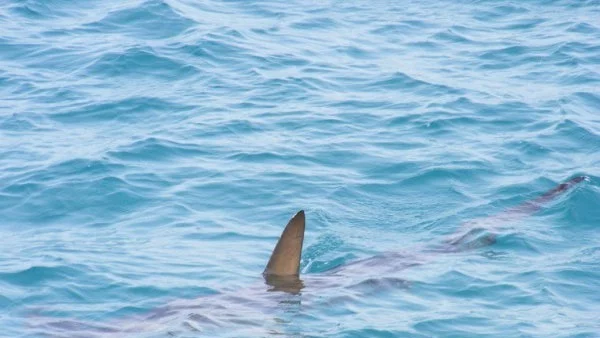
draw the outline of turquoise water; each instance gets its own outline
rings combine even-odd
[[[0,3],[0,337],[239,337],[280,335],[286,337],[598,337],[600,330],[600,1],[434,1],[404,2],[230,1],[152,0],[144,1],[20,0]],[[511,220],[492,219],[495,244],[461,252],[436,255],[423,264],[402,269],[385,269],[402,257],[392,255],[341,279],[326,272],[357,259],[399,250],[417,255],[467,225],[522,203],[579,174],[590,178],[529,216]],[[299,295],[267,291],[260,274],[286,221],[299,209],[306,209],[307,229],[302,266],[306,286]]]

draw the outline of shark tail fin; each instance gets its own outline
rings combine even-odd
[[[495,242],[496,236],[494,233],[486,233],[482,230],[493,231],[502,227],[505,223],[519,220],[529,216],[540,210],[547,205],[569,191],[573,189],[580,183],[590,179],[586,176],[576,176],[546,192],[536,198],[524,202],[517,206],[506,210],[498,214],[477,220],[471,223],[466,223],[453,235],[445,242],[452,246],[444,248],[448,251],[460,251],[466,249],[476,248],[489,245]]]
[[[546,192],[540,196],[532,200],[526,202],[508,211],[518,214],[529,215],[534,213],[541,209],[542,207],[578,185],[578,183],[588,180],[588,176],[577,176],[565,182],[558,185],[554,188]]]
[[[305,215],[303,210],[300,210],[295,216],[291,218],[284,230],[277,244],[272,253],[268,263],[263,273],[264,277],[273,276],[299,276],[299,271],[305,228]]]

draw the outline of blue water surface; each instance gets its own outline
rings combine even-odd
[[[599,337],[600,326],[600,2],[596,0],[466,1],[368,1],[17,0],[0,2],[0,334],[4,337],[484,337]],[[307,282],[300,294],[267,291],[260,274],[283,227],[296,210],[306,210],[307,228],[302,265],[304,275],[336,279],[325,272],[354,260],[392,251],[418,252],[417,248],[437,244],[474,220],[481,220],[527,201],[580,174],[589,178],[525,218],[493,219],[494,245],[429,257],[424,264],[397,271],[366,265],[355,276],[327,289]]]

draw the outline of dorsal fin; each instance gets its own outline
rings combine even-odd
[[[300,210],[288,223],[283,232],[277,244],[272,253],[268,263],[263,273],[265,277],[272,275],[281,276],[298,276],[305,229],[305,215],[303,210]]]

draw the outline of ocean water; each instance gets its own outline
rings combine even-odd
[[[0,4],[0,337],[580,337],[600,337],[600,2],[596,0],[468,1],[249,1],[133,0],[125,1],[7,0]],[[306,211],[307,227],[302,264],[305,287],[299,294],[267,291],[260,275],[284,225],[300,208]],[[435,256],[422,264],[401,269],[383,269],[380,264],[412,256],[387,255],[377,264],[359,266],[352,277],[337,277],[326,272],[353,261],[391,252],[415,253],[438,244],[467,225],[481,219],[495,222],[487,231],[495,235],[495,244]],[[538,212],[516,219],[488,218],[543,194],[560,183],[583,174],[587,180],[542,206]],[[333,287],[319,281],[337,280]]]

